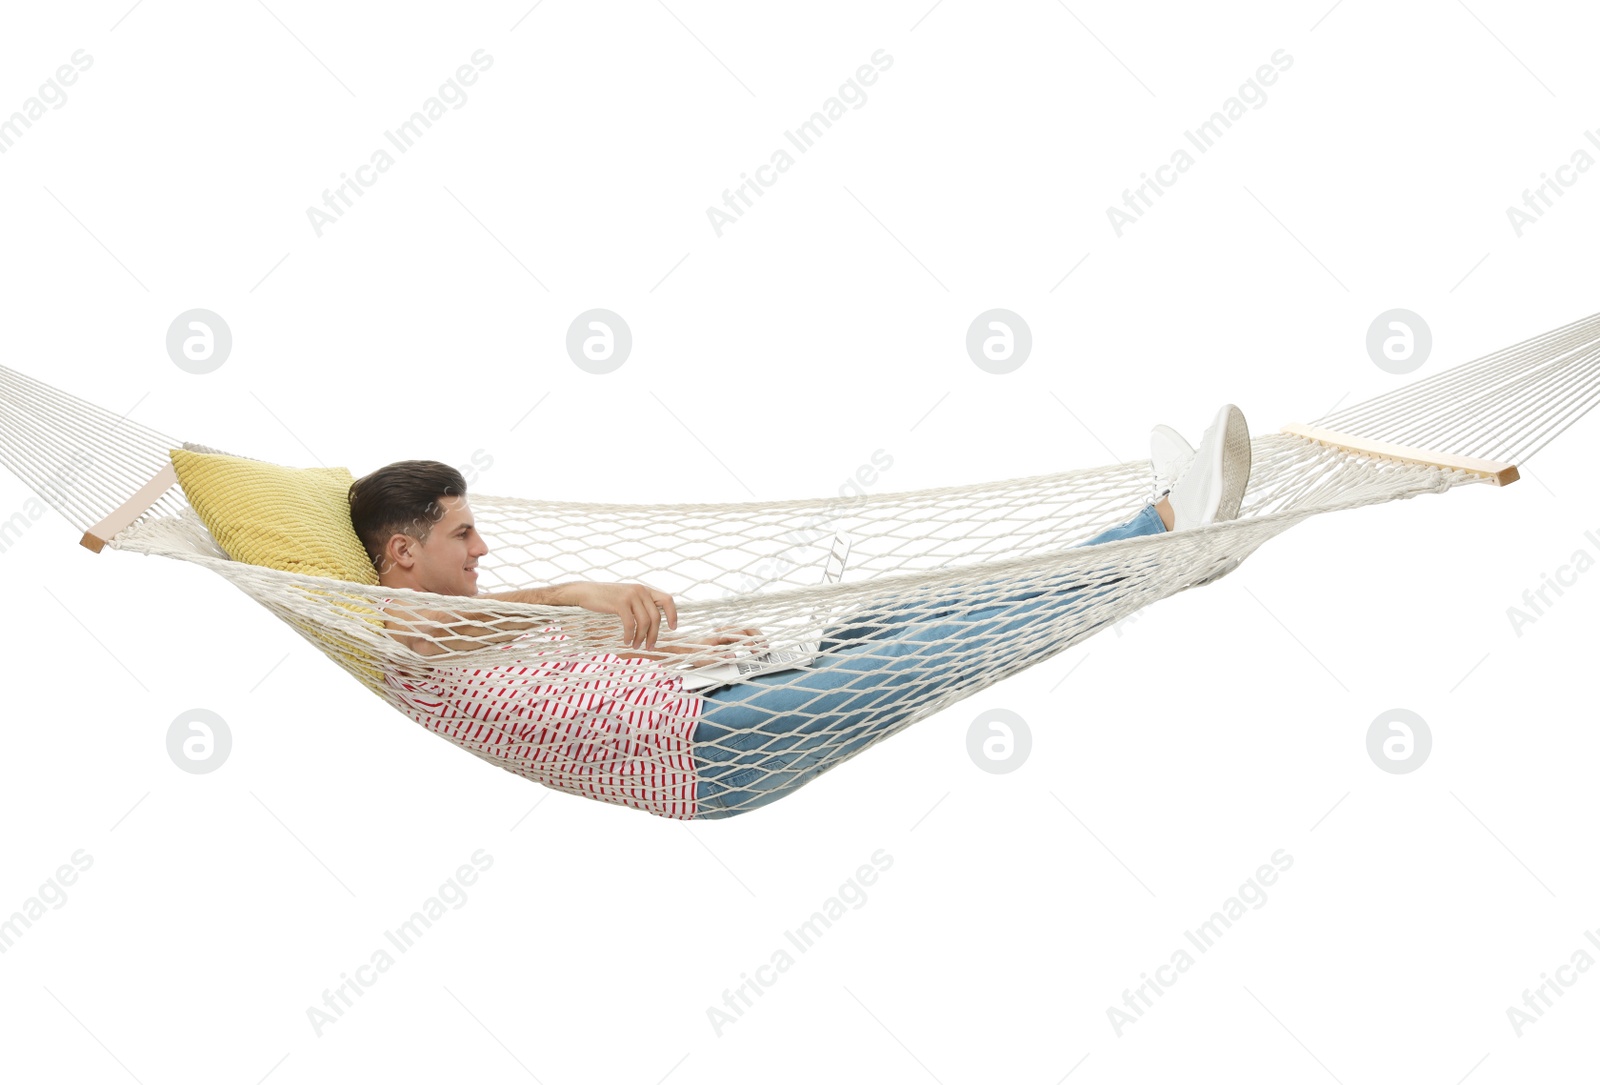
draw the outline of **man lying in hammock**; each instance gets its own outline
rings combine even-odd
[[[461,474],[437,461],[401,461],[353,482],[349,492],[353,524],[386,587],[581,609],[617,616],[621,641],[582,641],[578,651],[526,650],[528,638],[563,641],[558,624],[541,621],[479,625],[485,616],[406,607],[385,599],[390,635],[422,656],[437,657],[492,645],[523,648],[515,665],[453,666],[435,657],[426,680],[389,673],[387,683],[417,721],[492,756],[510,769],[562,789],[680,819],[732,816],[782,797],[891,730],[905,715],[893,710],[895,692],[918,671],[950,678],[981,664],[984,651],[1059,608],[1082,611],[1081,591],[1024,592],[998,605],[938,607],[923,601],[888,609],[850,630],[827,630],[817,659],[807,668],[761,674],[693,696],[682,692],[681,672],[634,662],[689,654],[694,667],[724,662],[733,645],[760,644],[757,629],[720,629],[698,640],[661,641],[661,616],[675,630],[678,616],[672,596],[643,584],[581,582],[479,595],[476,566],[490,548],[476,530]],[[1251,470],[1249,436],[1242,412],[1229,403],[1220,408],[1197,449],[1165,425],[1150,434],[1155,491],[1138,513],[1077,546],[1188,529],[1235,517]],[[560,673],[594,674],[580,683],[539,681]]]

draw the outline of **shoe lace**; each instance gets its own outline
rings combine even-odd
[[[1165,471],[1153,469],[1153,486],[1150,504],[1156,503],[1172,489],[1176,482],[1188,469],[1194,458],[1192,454],[1187,456],[1181,456],[1167,465]]]

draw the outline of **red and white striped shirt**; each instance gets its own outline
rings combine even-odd
[[[704,702],[698,695],[682,693],[682,676],[666,674],[647,660],[630,660],[609,652],[579,655],[529,648],[531,642],[568,640],[555,623],[500,646],[502,650],[518,647],[519,664],[474,667],[424,662],[425,679],[386,673],[385,679],[403,709],[412,719],[493,762],[553,788],[678,819],[695,818],[697,774],[691,749],[693,732]],[[564,674],[594,674],[594,678],[571,685],[548,679]]]

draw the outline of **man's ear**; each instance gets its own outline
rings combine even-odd
[[[411,537],[402,533],[395,533],[390,536],[383,553],[383,568],[410,571],[418,560],[417,550],[418,546],[417,541]]]

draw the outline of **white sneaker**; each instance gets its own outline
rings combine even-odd
[[[1175,430],[1165,425],[1156,425],[1150,433],[1151,460],[1154,483],[1150,504],[1156,503],[1171,490],[1175,482],[1188,468],[1194,457],[1195,452],[1184,437]]]
[[[1238,512],[1249,477],[1251,457],[1249,434],[1243,413],[1234,404],[1225,404],[1219,410],[1187,468],[1175,481],[1167,497],[1173,510],[1174,532],[1234,518]]]

